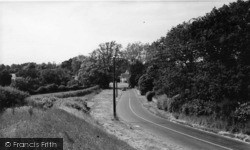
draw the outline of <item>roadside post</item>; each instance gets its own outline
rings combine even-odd
[[[116,94],[115,89],[115,54],[113,57],[113,110],[114,118],[116,118],[116,97],[115,92]]]

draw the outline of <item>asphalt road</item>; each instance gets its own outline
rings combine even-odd
[[[202,131],[178,124],[174,123],[162,118],[156,116],[147,111],[141,104],[138,96],[134,89],[130,89],[125,92],[122,96],[117,105],[117,114],[119,118],[124,121],[145,129],[150,132],[167,140],[166,142],[174,143],[186,149],[195,150],[250,150],[250,144],[249,144],[228,138],[223,137],[219,135],[214,134]]]

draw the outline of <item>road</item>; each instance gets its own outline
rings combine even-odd
[[[154,134],[163,138],[168,142],[177,144],[185,149],[196,150],[250,150],[250,144],[249,144],[228,138],[223,137],[219,135],[214,134],[202,131],[189,127],[171,122],[165,119],[156,116],[147,111],[141,104],[138,96],[134,89],[130,89],[123,93],[123,94],[117,105],[117,114],[120,119],[131,124],[138,126]]]

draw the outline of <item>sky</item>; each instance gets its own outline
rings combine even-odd
[[[73,57],[80,55],[87,55],[97,48],[99,44],[112,41],[121,44],[125,48],[128,43],[140,42],[149,44],[163,36],[173,27],[185,21],[202,16],[211,11],[214,7],[218,8],[235,0],[186,0],[138,1],[101,1],[59,1],[55,0],[51,1],[47,0],[27,1],[15,0],[17,1],[6,1],[0,0],[0,63],[5,65],[18,64],[29,62],[44,63],[53,62],[58,64]]]

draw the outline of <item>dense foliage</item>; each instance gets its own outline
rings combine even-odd
[[[146,97],[148,101],[152,101],[153,97],[154,95],[155,97],[155,92],[151,91],[149,91],[146,93]]]
[[[109,83],[112,81],[113,77],[113,57],[117,57],[120,53],[120,51],[121,45],[116,43],[117,42],[113,41],[111,42],[107,42],[99,45],[99,48],[92,52],[90,56],[82,65],[80,70],[79,71],[79,77],[81,82],[85,85],[89,86],[96,85],[100,85],[101,88],[107,88],[109,87]],[[120,65],[123,64],[127,64],[125,59],[119,59]],[[120,67],[122,68],[117,68],[117,72],[120,72],[125,71],[125,68]],[[116,74],[115,78],[117,79],[119,75],[120,74]]]
[[[144,71],[144,65],[138,60],[136,60],[130,64],[129,69],[130,75],[128,83],[129,83],[129,86],[133,88],[138,85],[139,78],[140,78]]]
[[[208,116],[212,115],[216,118],[229,121],[235,119],[236,114],[241,114],[240,107],[244,107],[241,104],[249,102],[250,98],[249,90],[250,84],[250,21],[250,1],[238,1],[224,6],[218,9],[214,8],[211,12],[202,17],[196,18],[172,28],[166,36],[154,42],[150,46],[150,50],[154,52],[153,58],[146,64],[152,69],[140,78],[145,79],[150,73],[156,74],[154,80],[153,84],[155,92],[159,94],[166,94],[169,98],[167,104],[171,109],[167,109],[173,112],[199,116],[199,115]],[[178,99],[170,98],[179,94]],[[248,115],[246,110],[244,117]],[[243,108],[248,110],[248,107]],[[239,116],[237,118],[243,118]]]
[[[147,92],[152,90],[153,88],[153,78],[147,74],[143,74],[139,79],[138,84],[139,89],[141,93],[141,95],[145,95]]]
[[[0,86],[0,111],[6,108],[13,107],[18,105],[22,105],[25,104],[25,103],[24,99],[29,96],[29,94],[25,92],[17,90],[17,89],[10,87],[4,87]]]
[[[8,72],[5,68],[4,70],[0,72],[0,85],[3,86],[10,85],[11,83],[11,76],[9,72],[9,70]]]

